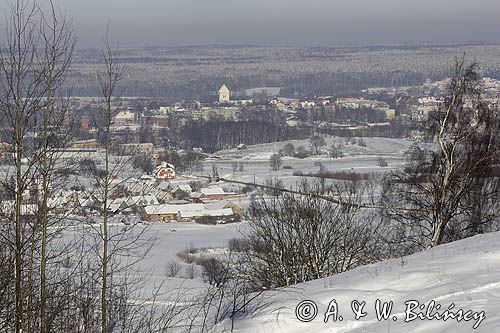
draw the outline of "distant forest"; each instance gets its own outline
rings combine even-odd
[[[500,45],[474,45],[463,45],[398,47],[336,48],[282,48],[260,47],[196,47],[129,49],[118,51],[119,60],[126,70],[120,95],[155,97],[166,101],[195,100],[209,101],[215,99],[217,89],[224,83],[233,91],[242,91],[249,88],[273,86],[282,88],[281,95],[287,97],[336,96],[357,95],[361,89],[372,87],[382,87],[418,85],[428,79],[439,80],[450,76],[449,65],[453,58],[461,56],[465,52],[468,58],[474,59],[480,64],[482,75],[500,78]],[[76,54],[71,72],[73,95],[92,96],[100,94],[94,73],[101,65],[93,59],[98,59],[97,50],[85,50]]]

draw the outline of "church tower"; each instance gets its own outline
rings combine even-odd
[[[218,92],[219,94],[219,103],[228,103],[230,100],[230,92],[228,88],[224,85],[222,85]]]

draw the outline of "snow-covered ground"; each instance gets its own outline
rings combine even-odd
[[[204,161],[204,172],[194,174],[206,176],[212,172],[212,165],[216,166],[220,177],[226,178],[231,177],[245,181],[263,183],[268,179],[280,178],[286,188],[295,187],[302,177],[293,175],[294,171],[309,172],[318,172],[321,164],[328,171],[338,172],[342,171],[364,173],[379,173],[394,169],[401,168],[404,162],[404,154],[412,144],[412,141],[404,139],[380,138],[363,138],[367,147],[362,147],[356,144],[345,144],[345,138],[335,137],[325,137],[326,146],[322,147],[322,154],[302,159],[287,157],[282,157],[282,167],[279,171],[272,171],[269,164],[270,155],[277,153],[288,143],[293,144],[296,148],[300,146],[310,149],[310,140],[294,140],[249,146],[244,150],[232,149],[220,151],[215,154],[221,159],[211,159]],[[344,158],[331,159],[327,154],[329,145],[343,143]],[[243,164],[244,170],[233,172],[232,166],[235,162]],[[378,160],[381,156],[388,162],[388,166],[383,168],[378,165]],[[283,167],[292,167],[287,169]]]
[[[235,332],[314,332],[318,333],[325,332],[413,332],[417,333],[438,332],[464,333],[469,332],[500,332],[500,232],[478,236],[448,244],[403,258],[390,260],[359,268],[331,277],[285,288],[272,296],[276,299],[270,306],[260,311],[255,317],[237,320],[235,324]],[[302,322],[297,319],[296,309],[300,302],[307,300],[312,301],[317,305],[317,315],[311,322]],[[382,303],[393,301],[392,310],[387,320],[377,320],[375,307],[378,298]],[[366,302],[362,310],[367,315],[356,321],[351,306],[355,300],[360,304]],[[438,313],[441,317],[448,308],[450,313],[457,314],[461,308],[463,312],[462,319],[436,320]],[[333,321],[333,315],[328,318],[328,322],[324,322],[325,316],[330,304],[332,311],[335,307],[333,300],[337,303],[338,313],[337,322]],[[307,309],[313,309],[306,304],[301,307],[299,317],[313,317]],[[413,308],[412,300],[422,305],[424,309]],[[221,333],[225,328],[221,325],[214,330]],[[434,309],[429,309],[431,301],[435,302]],[[427,319],[416,317],[419,313]]]
[[[346,144],[346,138],[328,136],[324,136],[326,145],[321,149],[326,151],[331,144],[343,144],[343,153],[350,155],[363,155],[370,154],[387,156],[402,153],[407,150],[412,143],[412,141],[406,139],[373,137],[372,138],[364,137],[363,140],[367,147],[361,147],[355,144],[349,143]],[[232,149],[224,150],[217,152],[217,155],[222,156],[249,156],[249,159],[256,159],[265,158],[266,156],[261,153],[267,153],[267,157],[274,153],[278,153],[287,143],[293,144],[296,148],[303,145],[306,149],[310,149],[310,140],[291,140],[287,141],[262,144],[249,146],[244,150]]]
[[[163,223],[151,224],[148,232],[155,236],[154,244],[146,259],[141,262],[142,270],[150,272],[150,277],[165,278],[165,265],[174,260],[179,260],[176,254],[181,251],[197,248],[211,248],[226,247],[228,241],[232,238],[241,237],[240,229],[244,223],[237,223],[222,225],[204,225],[191,222],[187,223],[183,222],[171,222],[169,223]],[[184,270],[182,270],[178,277],[185,277]]]
[[[230,239],[242,237],[241,230],[246,226],[246,222],[215,225],[205,225],[192,222],[177,222],[142,224],[127,226],[118,221],[128,218],[118,215],[113,217],[109,227],[109,233],[113,239],[122,239],[119,246],[127,246],[134,255],[140,256],[139,260],[134,256],[130,261],[135,263],[126,273],[135,279],[134,286],[137,290],[137,301],[143,301],[149,299],[153,292],[160,292],[163,296],[158,296],[157,300],[167,299],[177,296],[182,293],[182,300],[190,301],[199,294],[205,293],[209,283],[204,282],[201,275],[202,271],[200,266],[183,262],[176,254],[190,249],[202,250],[201,255],[211,254],[218,249],[222,250],[226,248]],[[62,239],[64,243],[71,243],[74,239],[81,240],[83,235],[87,239],[85,248],[90,255],[94,255],[93,240],[102,226],[98,223],[90,225],[71,227],[66,228]],[[167,266],[174,262],[181,266],[174,278],[167,273]],[[125,228],[131,228],[128,232],[128,236],[119,237],[113,236],[119,233],[123,233]],[[137,244],[130,244],[129,240],[137,238]],[[189,273],[189,268],[194,268],[193,274]],[[81,252],[81,248],[79,247],[74,250]],[[129,261],[123,259],[123,264]]]
[[[416,332],[500,332],[500,233],[492,233],[445,245],[403,258],[390,260],[359,268],[335,276],[265,293],[267,306],[245,318],[236,319],[234,332],[270,332]],[[398,139],[366,138],[367,148],[350,144],[344,147],[345,158],[331,160],[326,154],[303,159],[283,157],[283,164],[293,168],[270,171],[269,156],[279,151],[286,142],[252,146],[244,150],[230,150],[219,152],[220,160],[205,161],[205,175],[211,172],[212,163],[216,165],[220,176],[250,182],[264,183],[268,178],[279,178],[291,187],[301,178],[293,175],[293,171],[315,172],[319,170],[319,162],[330,171],[383,172],[392,169],[400,168],[404,161],[403,153],[412,145],[410,141]],[[176,253],[193,248],[221,248],[226,246],[229,239],[241,236],[241,229],[246,227],[246,222],[232,224],[209,226],[192,223],[151,223],[145,236],[156,239],[150,251],[133,272],[144,279],[143,291],[146,296],[160,285],[164,285],[166,292],[182,292],[187,301],[202,294],[208,286],[201,278],[201,268],[197,265],[192,279],[188,270],[191,266],[181,261]],[[312,301],[317,305],[317,315],[309,322],[302,322],[297,319],[297,306],[304,301]],[[384,303],[393,301],[392,310],[387,319],[378,320],[375,307],[377,300]],[[453,315],[462,308],[466,320],[449,319],[445,321],[436,319],[437,314],[442,315],[447,308]],[[177,277],[166,276],[166,265],[174,261],[182,265]],[[224,322],[213,328],[213,332],[230,332],[230,322]],[[359,311],[367,314],[356,320],[352,308],[353,304],[365,304]],[[407,313],[407,302],[415,301],[424,306],[423,310],[413,309]],[[416,311],[433,319],[415,319],[409,322],[404,322],[408,315],[410,320]],[[324,320],[329,306],[337,305],[336,322],[333,315]],[[244,208],[248,207],[250,201],[247,197],[237,199],[237,204]],[[234,161],[244,163],[244,171],[232,171]],[[303,303],[298,315],[308,317],[308,303]],[[389,165],[386,169],[376,165],[379,157],[384,157]],[[308,140],[292,141],[295,146],[308,145]],[[327,138],[327,144],[334,142],[339,138]],[[426,315],[432,301],[436,304]],[[117,228],[123,228],[122,224],[117,224]]]

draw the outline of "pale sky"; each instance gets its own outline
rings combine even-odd
[[[74,27],[79,39],[79,47],[99,47],[107,21],[111,20],[112,36],[123,47],[146,46],[172,46],[185,45],[232,44],[323,46],[401,44],[411,44],[425,42],[443,43],[467,41],[500,41],[500,0],[54,0],[57,6],[67,11],[74,21]],[[4,8],[7,0],[1,0]]]

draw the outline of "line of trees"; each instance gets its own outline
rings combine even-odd
[[[55,193],[69,184],[82,181],[80,166],[86,167],[88,163],[73,163],[61,157],[62,150],[71,142],[72,123],[69,105],[66,75],[70,67],[76,40],[70,19],[50,2],[44,8],[32,0],[11,1],[6,17],[6,31],[0,54],[0,134],[5,149],[0,184],[3,199],[0,205],[0,332],[112,332],[115,328],[121,332],[160,331],[172,322],[173,313],[178,313],[183,309],[155,308],[155,299],[163,290],[149,296],[151,307],[136,307],[132,301],[132,293],[138,282],[129,275],[136,262],[143,258],[153,243],[145,228],[116,226],[116,218],[110,212],[112,193],[120,186],[115,179],[130,165],[129,161],[118,160],[110,154],[111,143],[110,128],[114,114],[113,99],[122,73],[106,34],[102,56],[106,71],[98,75],[103,97],[100,116],[104,125],[104,165],[88,167],[86,175],[94,181],[92,196],[101,213],[99,217],[82,220],[74,215],[71,207],[66,207],[56,198]]]
[[[65,81],[65,74],[71,63],[75,40],[71,30],[71,21],[59,13],[50,1],[47,11],[43,11],[34,3],[26,1],[10,2],[10,10],[6,15],[6,30],[0,56],[0,109],[2,141],[7,145],[11,158],[4,170],[1,188],[10,200],[2,201],[0,217],[2,232],[2,257],[7,265],[2,268],[2,282],[3,286],[0,330],[5,331],[27,332],[32,331],[48,332],[56,319],[54,311],[61,311],[61,281],[54,281],[53,262],[69,247],[56,244],[51,246],[54,236],[52,228],[61,223],[62,216],[53,216],[54,203],[50,201],[52,188],[64,182],[69,174],[67,165],[57,164],[58,156],[57,149],[63,147],[69,132],[68,109],[62,88]],[[31,195],[29,201],[25,198],[27,193]]]
[[[244,144],[249,145],[282,141],[305,137],[309,134],[299,132],[295,129],[290,127],[285,124],[276,124],[268,121],[248,120],[246,121],[209,121],[201,123],[193,122],[185,126],[179,136],[179,138],[186,147],[201,147],[204,151],[211,152],[226,149],[233,148],[240,144]]]
[[[229,294],[211,286],[201,295],[187,295],[185,290],[168,288],[163,281],[150,292],[145,292],[145,278],[137,277],[138,263],[144,259],[154,243],[154,235],[147,226],[123,219],[112,207],[117,193],[126,191],[125,182],[138,176],[133,167],[133,157],[112,155],[114,142],[110,131],[116,113],[115,100],[124,71],[110,42],[108,29],[104,37],[101,59],[105,67],[95,75],[101,88],[101,109],[93,115],[104,143],[100,159],[64,160],[62,153],[72,140],[73,126],[68,100],[72,91],[65,89],[76,40],[70,19],[50,2],[46,8],[31,0],[12,0],[7,15],[5,40],[0,53],[0,132],[4,154],[0,183],[0,332],[79,332],[84,333],[193,331],[204,332],[214,323],[251,305],[242,295],[246,287],[233,283],[234,291]],[[85,206],[77,206],[87,198],[77,198],[82,188],[88,189],[89,201],[97,215],[83,217],[79,214]],[[71,205],[59,200],[60,189],[74,188]]]

